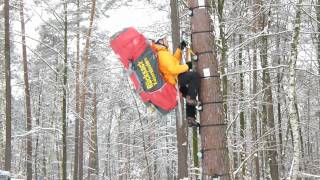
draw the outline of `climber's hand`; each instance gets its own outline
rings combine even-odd
[[[189,70],[193,69],[192,68],[192,62],[190,61],[191,62],[186,62],[186,63],[188,66]]]
[[[187,44],[184,40],[182,41],[181,42],[179,47],[182,51],[187,45]]]

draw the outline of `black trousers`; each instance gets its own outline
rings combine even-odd
[[[179,89],[183,96],[183,97],[190,96],[192,100],[193,99],[196,99],[196,97],[198,94],[200,86],[200,80],[201,80],[200,76],[197,72],[193,72],[189,71],[188,72],[182,73],[178,75],[178,79]],[[195,118],[196,116],[196,110],[195,106],[191,106],[187,104],[186,107],[186,116]]]

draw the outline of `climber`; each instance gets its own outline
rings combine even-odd
[[[186,41],[182,41],[174,54],[170,52],[169,53],[167,37],[161,38],[152,44],[153,49],[157,52],[160,72],[161,72],[165,81],[175,86],[178,80],[179,89],[182,95],[186,100],[186,117],[189,127],[195,126],[199,126],[199,123],[196,122],[196,106],[200,104],[196,99],[199,90],[200,84],[200,76],[198,73],[191,71],[192,67],[192,62],[186,62],[186,64],[181,64],[182,54],[183,49],[187,46]]]

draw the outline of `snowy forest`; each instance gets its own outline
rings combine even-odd
[[[0,0],[0,73],[0,178],[36,180],[84,180],[146,179],[151,180],[206,179],[241,180],[320,179],[320,0],[120,0]],[[216,126],[188,127],[185,119],[183,97],[177,108],[166,114],[162,114],[142,102],[117,56],[110,47],[110,40],[114,34],[128,27],[134,27],[148,39],[156,40],[165,34],[169,37],[170,50],[174,51],[183,39],[195,50],[199,41],[210,45],[210,64],[217,75],[211,84],[205,78],[201,79],[201,96],[209,95],[221,97],[221,104],[207,104],[198,112],[197,121],[201,124],[219,122]],[[199,53],[200,60],[193,62],[194,70],[202,73],[201,57],[207,56]],[[197,40],[205,30],[210,38]]]

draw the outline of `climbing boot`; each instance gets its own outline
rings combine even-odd
[[[189,127],[198,127],[201,125],[197,122],[196,122],[195,118],[191,117],[187,117],[187,122]]]
[[[190,96],[186,96],[185,100],[186,98],[186,103],[191,106],[197,106],[199,103],[197,100],[193,99],[192,100]]]

